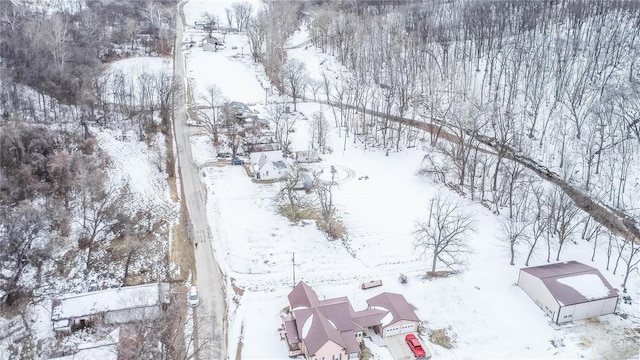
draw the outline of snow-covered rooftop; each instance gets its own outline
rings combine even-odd
[[[591,300],[604,298],[609,296],[609,289],[603,282],[599,276],[595,274],[584,274],[580,275],[572,276],[557,279],[558,282],[567,286],[571,287],[587,299]]]
[[[76,317],[80,317],[103,312],[118,310],[129,309],[153,306],[167,301],[169,294],[169,284],[165,283],[154,283],[150,284],[95,291],[78,294],[68,294],[53,301],[51,319],[54,321]]]

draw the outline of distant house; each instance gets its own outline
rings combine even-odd
[[[244,119],[248,118],[254,115],[253,111],[245,104],[240,102],[231,102],[229,104],[236,119],[239,123],[242,123]]]
[[[287,344],[290,356],[304,355],[307,360],[334,359],[357,359],[361,353],[359,345],[363,340],[365,330],[378,328],[385,319],[393,317],[388,310],[371,308],[361,311],[354,311],[347,297],[319,300],[317,295],[308,285],[301,281],[294,288],[288,296],[290,307],[290,312],[282,316],[283,324],[281,331],[281,337]],[[402,295],[393,294],[388,298],[394,301],[400,301],[392,306],[401,308],[410,307]]]
[[[312,149],[310,150],[300,151],[296,151],[295,153],[295,157],[296,161],[300,163],[317,162],[321,160],[316,150]]]
[[[204,39],[203,38],[202,43],[203,51],[214,51],[214,52],[218,50],[224,46],[224,43],[220,40],[214,37],[208,37]]]
[[[52,305],[51,319],[54,331],[70,333],[76,328],[83,328],[97,322],[112,324],[121,324],[141,320],[158,318],[162,313],[170,300],[170,283],[153,283],[144,285],[132,286],[82,293],[66,295],[53,300]]]
[[[284,161],[282,151],[266,151],[262,152],[255,152],[250,155],[252,169],[257,179],[265,180],[280,179],[286,177],[289,171],[288,167]]]
[[[557,324],[613,313],[617,307],[618,293],[597,269],[575,261],[557,263],[520,269],[518,284],[545,313]]]

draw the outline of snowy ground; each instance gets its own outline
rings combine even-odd
[[[619,311],[633,315],[627,321],[613,314],[596,321],[580,321],[564,326],[555,326],[515,283],[523,259],[519,256],[517,266],[508,266],[508,249],[498,238],[499,223],[496,217],[484,207],[460,198],[466,209],[474,214],[477,231],[469,240],[473,250],[464,273],[456,276],[428,281],[421,278],[429,263],[413,248],[415,221],[427,217],[429,200],[437,193],[447,197],[458,197],[448,190],[416,174],[427,148],[416,148],[386,155],[383,151],[364,149],[351,138],[345,140],[333,129],[329,142],[335,153],[324,156],[320,167],[336,166],[341,182],[333,194],[338,207],[337,215],[348,229],[347,242],[330,241],[310,222],[294,225],[278,213],[272,198],[279,189],[279,184],[254,184],[241,166],[209,167],[204,165],[216,156],[205,137],[192,137],[195,162],[202,165],[201,176],[209,191],[208,210],[216,253],[224,255],[219,261],[223,269],[244,292],[237,307],[231,300],[229,353],[233,358],[240,336],[244,343],[242,359],[287,358],[285,344],[280,341],[277,330],[281,323],[278,312],[288,304],[286,297],[293,284],[292,259],[294,252],[296,281],[304,280],[322,297],[348,296],[355,309],[365,309],[366,299],[382,291],[402,293],[417,309],[418,316],[425,321],[428,329],[446,329],[455,342],[451,351],[430,343],[434,358],[569,358],[584,357],[591,358],[632,357],[638,355],[638,345],[630,328],[638,315],[636,309],[624,304],[619,305]],[[237,37],[233,39],[235,45],[217,53],[204,53],[199,47],[188,50],[187,66],[191,88],[197,93],[214,82],[229,99],[251,103],[262,101],[263,76],[246,55],[247,44],[242,45]],[[615,287],[620,285],[621,277],[604,270],[604,247],[600,248],[596,263],[590,263],[590,247],[569,243],[563,251],[562,260],[577,260],[598,267]],[[326,55],[318,56],[317,50],[303,46],[291,50],[290,55],[305,61],[313,78],[319,79],[322,67],[338,69]],[[294,135],[293,151],[307,149],[308,121],[299,120]],[[188,24],[204,7],[204,1],[190,1],[184,6]],[[361,291],[360,282],[380,278],[385,285],[374,290]],[[308,119],[321,106],[308,103],[297,106]],[[288,43],[292,46],[304,43],[304,31]],[[531,265],[545,264],[544,254],[535,255]],[[409,283],[402,285],[397,281],[400,273],[408,275]],[[630,288],[638,288],[638,275],[633,273]],[[382,349],[374,351],[380,359],[389,355]],[[333,124],[331,111],[325,106],[323,110]],[[205,8],[215,8],[216,2],[209,2]],[[551,342],[564,344],[556,348]]]

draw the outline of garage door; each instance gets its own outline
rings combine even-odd
[[[385,338],[387,336],[397,335],[400,334],[400,327],[390,327],[385,329],[385,335],[384,333]]]
[[[415,324],[406,324],[408,325],[403,325],[400,330],[401,334],[403,334],[413,332],[415,331]]]

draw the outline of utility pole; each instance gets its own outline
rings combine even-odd
[[[294,288],[296,284],[295,275],[295,252],[293,252],[292,260],[293,274],[293,286]]]

